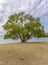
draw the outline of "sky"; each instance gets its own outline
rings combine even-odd
[[[30,13],[31,14],[35,17],[39,17],[41,21],[42,25],[44,25],[45,29],[44,27],[46,33],[47,31],[48,33],[48,0],[0,0],[0,35],[3,31],[2,25],[6,22],[6,21],[10,15],[21,11],[25,11],[26,13]]]

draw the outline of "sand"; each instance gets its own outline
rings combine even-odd
[[[40,42],[36,43],[25,43],[11,44],[0,44],[0,65],[48,65],[48,43],[41,43],[43,42],[39,43]]]

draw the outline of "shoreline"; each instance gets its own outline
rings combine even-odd
[[[9,43],[7,44],[16,43],[21,43],[21,40],[20,39],[16,40],[10,39],[3,39],[1,36],[0,40],[0,44],[5,44]],[[43,43],[47,42],[45,43],[48,43],[48,38],[33,38],[29,40],[26,42],[32,43],[36,43],[40,42],[41,43],[42,42]]]
[[[22,42],[24,43],[20,42],[10,43],[6,42],[8,43],[0,43],[0,45],[8,45],[12,44],[10,45],[15,44],[46,44],[44,43],[48,44],[48,42]]]

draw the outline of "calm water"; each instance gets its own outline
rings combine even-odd
[[[8,39],[4,40],[3,37],[0,37],[0,44],[4,44],[11,43],[17,43],[22,41],[20,39],[16,40]],[[48,42],[48,38],[33,38],[27,41],[28,42]]]
[[[22,42],[20,40],[16,40],[8,39],[3,39],[3,37],[0,37],[0,44],[2,44],[13,43]]]

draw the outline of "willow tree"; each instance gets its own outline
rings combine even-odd
[[[36,18],[29,14],[25,14],[24,12],[22,12],[9,16],[7,21],[3,26],[4,30],[6,30],[6,34],[4,36],[5,39],[9,38],[16,39],[21,39],[22,42],[26,42],[27,40],[32,38],[33,37],[44,37],[45,32],[44,31],[44,27],[41,25],[40,20],[39,18]]]

